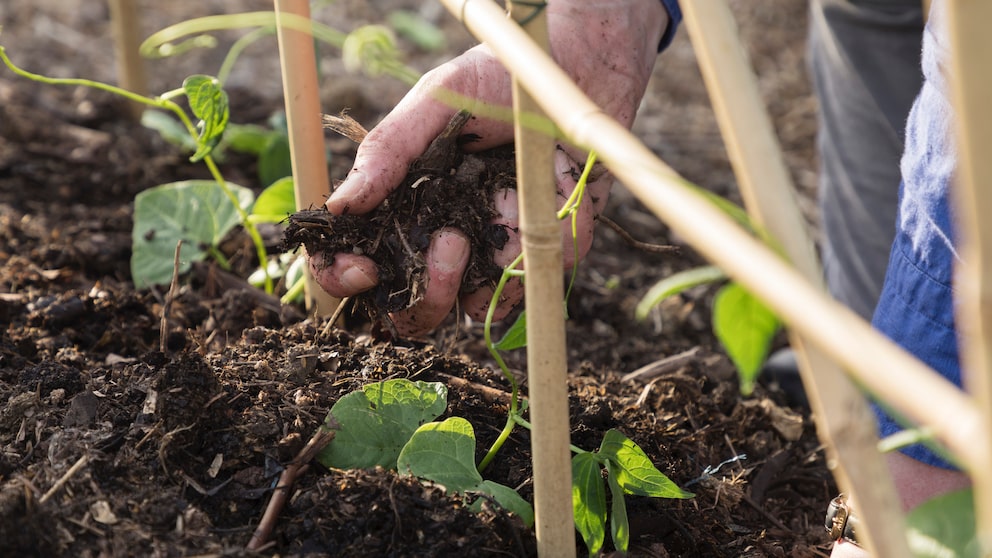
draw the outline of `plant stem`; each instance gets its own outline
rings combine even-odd
[[[261,236],[254,224],[250,220],[247,211],[241,206],[237,197],[228,186],[212,157],[208,154],[203,159],[213,177],[233,204],[238,213],[242,225],[252,240],[260,266],[264,273],[265,279],[265,292],[271,294],[274,290],[274,284],[267,265],[268,256]]]
[[[497,304],[507,281],[512,277],[524,276],[524,271],[516,269],[524,259],[521,253],[511,264],[505,267],[491,299],[484,326],[484,337],[487,348],[499,366],[503,374],[511,382],[511,404],[506,424],[478,466],[479,473],[485,469],[511,434],[515,424],[525,425],[530,430],[530,424],[521,415],[518,408],[518,386],[491,338],[491,327]],[[559,221],[571,215],[573,246],[575,251],[569,286],[565,298],[566,301],[577,276],[578,255],[577,234],[577,215],[576,211],[584,197],[587,182],[596,159],[595,153],[590,151],[583,171],[571,195],[557,215]],[[573,452],[585,452],[574,446],[570,446]]]
[[[533,430],[532,424],[521,416],[522,415],[517,414],[512,417],[512,420],[516,423],[528,430]],[[569,443],[569,447],[572,452],[577,454],[586,453],[591,453],[587,451]]]
[[[496,286],[488,308],[484,326],[484,336],[486,347],[497,363],[504,376],[511,384],[511,401],[506,424],[481,461],[477,468],[480,473],[485,469],[511,434],[515,424],[514,417],[519,415],[518,406],[519,389],[518,385],[492,340],[491,329],[496,307],[507,282],[511,277],[520,273],[515,268],[521,264],[524,256],[520,254],[511,264],[505,267],[499,281]]]

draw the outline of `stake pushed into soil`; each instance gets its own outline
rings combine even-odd
[[[543,133],[523,126],[520,115],[526,113],[542,114],[540,108],[513,73],[513,100],[521,240],[526,272],[525,297],[528,318],[527,339],[528,390],[532,425],[531,440],[534,475],[535,523],[538,553],[542,557],[574,557],[576,553],[572,504],[572,485],[564,319],[561,306],[564,295],[562,268],[563,255],[553,169],[554,139]],[[549,48],[545,2],[508,2],[511,16],[520,23],[533,41],[545,51]]]
[[[284,14],[291,14],[310,20],[309,0],[274,0],[278,41],[280,49],[280,63],[282,75],[296,204],[297,210],[322,206],[329,192],[329,183],[320,114],[319,87],[317,81],[313,34],[295,30],[283,25]],[[325,316],[332,313],[339,302],[317,285],[308,267],[305,273],[307,308],[315,310],[318,315]]]

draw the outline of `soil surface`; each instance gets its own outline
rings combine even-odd
[[[317,429],[335,400],[369,382],[395,377],[444,382],[449,390],[448,416],[466,417],[474,426],[481,453],[504,426],[509,388],[483,347],[481,325],[453,318],[429,338],[384,343],[373,340],[361,315],[349,318],[346,329],[333,327],[248,286],[253,250],[240,231],[222,246],[235,271],[225,274],[206,263],[180,279],[178,296],[166,307],[166,287],[136,290],[128,277],[134,194],[158,184],[209,175],[186,154],[127,117],[127,106],[112,96],[86,89],[35,84],[0,68],[0,556],[534,556],[534,535],[518,519],[490,505],[478,514],[440,488],[385,470],[326,471],[313,464],[300,474],[265,546],[254,552],[245,550],[282,473]],[[661,471],[697,496],[687,501],[628,497],[632,556],[827,556],[830,544],[821,526],[825,505],[836,492],[809,416],[773,382],[763,381],[751,397],[740,396],[732,367],[712,338],[709,323],[712,288],[698,288],[662,304],[646,323],[633,320],[633,306],[656,280],[702,262],[687,245],[679,255],[651,254],[632,247],[611,229],[600,226],[569,303],[568,341],[573,444],[591,450],[614,427],[638,443]],[[814,113],[803,62],[806,3],[792,0],[732,1],[787,158],[814,227]],[[734,182],[684,29],[662,57],[634,129],[656,153],[691,180],[736,199]],[[107,7],[103,0],[82,0],[70,11],[61,0],[0,4],[0,42],[14,61],[33,72],[114,81]],[[471,39],[434,1],[340,2],[319,9],[317,18],[343,30],[384,21],[392,10],[414,9],[447,31],[448,46],[426,53],[402,39],[411,66],[424,71],[471,44]],[[399,100],[405,88],[393,80],[346,74],[337,53],[327,49],[321,55],[323,111],[334,114],[347,107],[361,123],[372,123]],[[247,48],[229,82],[233,122],[264,124],[282,105],[274,40]],[[143,35],[190,17],[271,8],[267,1],[143,2]],[[221,48],[148,63],[151,91],[173,90],[190,73],[214,73],[234,35],[220,34]],[[684,244],[618,184],[605,214],[636,238],[658,244]],[[518,428],[485,475],[532,498],[529,435]],[[255,161],[232,153],[220,165],[226,179],[260,191]],[[349,167],[354,144],[328,135],[332,178],[341,179]],[[507,361],[524,378],[525,358],[518,350]],[[274,250],[282,232],[265,235]]]

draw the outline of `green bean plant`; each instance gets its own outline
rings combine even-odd
[[[106,91],[154,110],[143,111],[142,124],[159,132],[164,138],[191,151],[190,162],[205,164],[213,180],[191,180],[159,185],[139,193],[135,199],[134,228],[132,232],[131,276],[137,288],[168,283],[173,273],[173,254],[178,241],[183,240],[179,272],[186,272],[193,262],[210,257],[227,270],[230,266],[218,245],[239,224],[247,232],[255,249],[259,269],[248,279],[271,294],[274,290],[273,277],[285,276],[288,289],[282,300],[286,303],[301,296],[303,285],[303,259],[286,256],[270,260],[257,225],[268,222],[282,222],[295,208],[285,123],[275,119],[270,121],[271,129],[230,123],[229,97],[223,87],[239,56],[250,44],[276,33],[274,12],[253,12],[191,19],[166,28],[150,36],[139,49],[148,58],[179,55],[195,48],[210,48],[218,45],[211,32],[227,29],[254,28],[232,44],[216,76],[197,74],[186,78],[180,87],[157,96],[146,96],[93,80],[78,78],[52,78],[27,71],[14,64],[0,45],[0,58],[6,67],[21,77],[52,85],[83,86]],[[368,75],[389,75],[411,85],[418,79],[418,73],[401,63],[392,29],[379,25],[363,26],[348,34],[291,14],[283,19],[286,26],[311,32],[316,39],[341,50],[347,68],[352,71],[364,70]],[[253,191],[225,180],[217,164],[227,148],[257,155],[260,181],[266,188],[256,201]],[[423,44],[437,43],[436,35],[431,39],[430,27],[410,17],[396,19],[403,34],[420,36]],[[189,115],[179,102],[185,97]]]

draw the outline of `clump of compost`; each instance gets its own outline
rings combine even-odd
[[[492,201],[495,193],[516,186],[513,147],[502,147],[477,153],[466,153],[461,147],[478,138],[460,133],[471,116],[467,111],[458,112],[424,153],[410,165],[407,176],[379,207],[366,214],[333,215],[324,208],[299,211],[290,216],[284,239],[284,249],[291,250],[302,244],[309,254],[324,253],[329,266],[331,254],[352,253],[366,256],[377,264],[379,282],[378,286],[355,297],[356,306],[375,319],[384,319],[387,313],[405,309],[419,301],[424,292],[427,268],[425,255],[433,232],[445,227],[455,227],[467,236],[472,246],[470,261],[461,286],[462,292],[472,292],[485,284],[494,284],[502,270],[492,262],[494,251],[503,247],[509,238],[506,227],[491,223],[496,214]],[[360,143],[366,132],[357,122],[344,115],[337,117],[324,115],[324,125]]]

